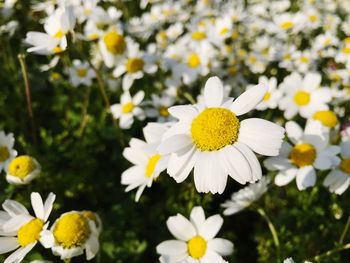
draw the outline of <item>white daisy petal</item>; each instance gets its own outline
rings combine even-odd
[[[224,94],[223,93],[224,88],[221,80],[217,77],[212,77],[207,80],[207,81],[205,85],[204,92],[204,97],[205,103],[207,107],[217,107],[221,106],[223,99]]]
[[[14,250],[20,246],[16,237],[0,237],[0,254],[4,254]]]
[[[31,195],[31,203],[36,216],[38,218],[43,220],[45,215],[44,206],[43,201],[39,193],[35,192],[34,191]]]
[[[305,166],[307,167],[300,168],[296,176],[296,180],[297,186],[299,190],[304,190],[309,187],[314,186],[316,182],[316,173],[313,167],[311,166]]]
[[[16,263],[22,261],[25,256],[31,251],[36,244],[38,242],[34,242],[24,247],[22,247],[18,249],[14,252],[8,257],[5,259],[4,263]]]
[[[288,138],[295,144],[297,144],[301,139],[303,135],[303,131],[301,127],[295,122],[294,121],[290,121],[286,123],[285,127]]]
[[[158,254],[173,255],[179,255],[183,254],[187,252],[187,246],[185,242],[177,240],[167,240],[169,241],[165,241],[159,244],[156,248]]]
[[[191,121],[198,113],[196,109],[196,108],[191,105],[181,105],[177,106],[174,106],[169,108],[168,111],[172,116],[180,120],[187,121]]]
[[[215,251],[217,253],[222,256],[227,256],[231,254],[232,254],[234,248],[233,243],[225,239],[220,238],[216,238],[208,241],[208,248],[211,250]]]
[[[205,221],[205,216],[203,208],[199,206],[193,208],[190,215],[190,219],[193,224],[196,227],[197,233],[199,228]]]
[[[280,172],[276,175],[275,180],[275,184],[279,186],[283,186],[288,184],[296,177],[298,170],[298,169],[293,167],[286,170]]]
[[[189,136],[185,135],[174,135],[173,137],[166,139],[160,144],[157,150],[158,150],[160,154],[167,154],[171,153],[176,152],[192,144],[193,144],[192,140]]]
[[[223,222],[223,218],[219,215],[214,215],[205,220],[207,221],[202,225],[201,226],[199,230],[199,235],[201,236],[208,241],[209,240],[213,239],[217,234],[222,226]]]
[[[183,241],[187,241],[189,240],[196,235],[196,231],[194,227],[190,221],[186,218],[180,214],[178,214],[175,216],[170,217],[167,221],[167,226],[172,235],[178,239]]]

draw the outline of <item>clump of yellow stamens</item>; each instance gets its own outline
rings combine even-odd
[[[83,68],[80,68],[76,70],[78,76],[82,78],[86,76],[87,74],[87,70]]]
[[[191,126],[191,136],[195,145],[202,151],[213,151],[218,150],[228,145],[232,144],[237,140],[239,131],[240,124],[238,119],[234,113],[227,109],[223,108],[207,108],[194,119]]]
[[[198,41],[202,40],[206,38],[206,34],[204,32],[196,31],[198,32],[193,32],[192,35],[192,39]]]
[[[315,148],[312,145],[305,143],[301,144],[299,144],[295,145],[291,152],[289,157],[292,163],[299,167],[303,167],[305,166],[312,165],[314,162],[316,158],[316,152]]]
[[[265,102],[269,101],[270,97],[271,97],[271,93],[270,92],[266,92],[265,97],[264,95],[263,101]]]
[[[338,121],[336,114],[331,111],[327,110],[323,110],[325,111],[320,111],[316,112],[313,116],[313,119],[320,121],[325,126],[330,128],[334,128],[337,125]]]
[[[25,155],[24,155],[16,158],[10,162],[8,170],[10,175],[13,176],[17,177],[23,180],[26,176],[27,176],[37,168],[37,166],[34,161],[32,157]]]
[[[10,154],[7,147],[3,146],[0,146],[0,162],[3,162],[7,160],[10,156]]]
[[[144,61],[142,59],[138,58],[129,58],[127,62],[126,69],[128,73],[134,73],[143,69],[144,65]]]
[[[189,55],[188,59],[187,63],[188,61],[188,66],[192,68],[197,68],[201,63],[200,57],[195,53],[193,53]]]
[[[343,159],[340,164],[340,167],[343,172],[350,174],[350,158],[346,159]]]
[[[90,234],[90,229],[88,221],[85,216],[79,213],[75,212],[71,212],[62,216],[57,222],[54,228],[53,234],[56,240],[62,247],[66,248],[70,248],[79,246],[85,243],[88,238]]]
[[[40,234],[43,228],[44,222],[40,219],[37,218],[30,221],[24,225],[20,227],[17,233],[17,240],[21,247],[24,247],[30,244],[39,240],[40,238]]]
[[[125,113],[131,113],[133,110],[135,106],[132,102],[129,102],[123,105],[122,106],[122,112]]]
[[[168,117],[170,115],[168,110],[167,107],[161,106],[159,109],[159,114],[164,117]]]
[[[309,104],[310,100],[310,93],[305,91],[299,90],[301,91],[299,91],[295,94],[294,99],[295,103],[299,106],[304,106]]]
[[[156,155],[151,156],[148,161],[148,163],[146,167],[146,177],[150,178],[153,174],[156,166],[161,157],[162,156],[158,154],[154,154]]]
[[[193,258],[195,259],[199,259],[203,257],[204,256],[207,249],[207,242],[200,236],[195,236],[187,243],[187,247],[189,255]]]
[[[287,30],[292,28],[294,25],[295,24],[291,21],[286,21],[282,23],[281,22],[280,26],[283,30]]]
[[[126,43],[124,37],[116,32],[115,31],[111,31],[104,36],[104,42],[108,51],[116,55],[118,54],[119,55],[123,53],[125,51],[126,47]]]

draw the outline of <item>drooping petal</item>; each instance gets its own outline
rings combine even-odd
[[[314,186],[316,182],[316,173],[313,167],[311,166],[306,166],[304,167],[299,169],[299,170],[296,176],[296,180],[297,186],[299,190],[305,190],[306,188]]]

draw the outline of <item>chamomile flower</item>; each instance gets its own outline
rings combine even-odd
[[[338,167],[333,170],[328,174],[323,183],[324,187],[328,187],[329,191],[335,193],[339,195],[343,194],[348,188],[350,183],[350,141],[345,141],[340,144],[341,150],[340,154],[341,156],[341,161]]]
[[[115,119],[119,119],[119,124],[122,129],[129,129],[133,123],[134,121],[134,117],[136,117],[142,121],[145,117],[144,111],[139,107],[139,105],[142,101],[144,97],[144,92],[142,91],[137,92],[132,98],[129,92],[130,91],[125,91],[122,95],[120,104],[116,104],[112,105],[110,109],[112,114]]]
[[[157,148],[163,135],[169,127],[165,124],[150,123],[143,130],[146,141],[144,141],[134,138],[129,143],[130,147],[125,148],[123,152],[123,156],[134,165],[122,173],[121,182],[123,185],[127,185],[126,192],[130,191],[136,188],[138,188],[134,201],[138,202],[142,193],[146,187],[151,187],[154,180],[156,180],[160,173],[166,169],[169,158],[169,155],[162,155],[158,153]]]
[[[76,87],[80,85],[84,85],[89,86],[92,84],[92,80],[95,76],[93,69],[89,66],[88,62],[83,62],[79,60],[73,60],[73,67],[69,69],[69,72],[70,80],[73,86]]]
[[[320,88],[321,80],[321,75],[317,73],[307,73],[304,78],[298,73],[292,73],[291,75],[287,76],[281,84],[280,88],[285,94],[280,101],[279,108],[284,111],[284,117],[287,119],[291,119],[298,113],[305,118],[310,118],[316,111],[323,110],[328,110],[328,106],[327,103],[331,101],[331,91],[327,88]]]
[[[87,260],[93,259],[97,253],[99,249],[99,233],[97,229],[95,221],[84,215],[84,212],[72,211],[63,214],[57,219],[53,225],[50,230],[50,234],[53,241],[53,244],[51,248],[54,255],[59,256],[63,260],[72,258],[83,254],[85,250]]]
[[[313,120],[321,122],[324,127],[328,129],[330,129],[335,128],[338,124],[339,123],[337,115],[334,112],[330,110],[321,110],[323,111],[318,111],[313,114],[312,118]]]
[[[201,207],[194,207],[191,212],[190,219],[189,220],[180,214],[170,217],[167,221],[167,227],[176,240],[169,240],[163,242],[157,246],[157,253],[161,255],[160,262],[165,263],[184,263],[191,262],[206,263],[221,262],[223,261],[222,256],[229,256],[233,251],[233,244],[228,240],[220,238],[215,238],[223,223],[223,218],[219,215],[215,215],[206,219],[203,208]]]
[[[249,89],[232,102],[232,98],[224,98],[223,94],[224,90],[223,85],[219,78],[213,77],[206,82],[204,90],[205,104],[174,106],[169,109],[170,114],[180,120],[167,131],[159,148],[160,154],[171,154],[167,172],[179,183],[185,180],[193,168],[195,185],[198,192],[222,193],[226,186],[228,175],[241,184],[258,181],[262,176],[259,162],[253,151],[263,155],[272,156],[278,155],[284,135],[284,129],[276,124],[262,119],[254,118],[239,120],[237,116],[241,116],[253,109],[261,102],[269,87],[259,85]]]
[[[171,119],[170,112],[169,114],[168,108],[174,105],[175,98],[165,93],[164,93],[160,96],[158,96],[154,94],[151,95],[152,100],[150,103],[153,107],[145,110],[147,116],[151,118],[157,118],[158,123],[159,122],[165,122]]]
[[[26,155],[22,155],[15,158],[9,162],[8,166],[5,168],[7,173],[6,178],[7,182],[11,184],[15,184],[19,185],[28,184],[33,180],[39,176],[41,172],[41,167],[37,160],[33,157]]]
[[[269,170],[277,170],[279,171],[275,178],[275,185],[282,186],[289,184],[295,178],[299,190],[305,190],[306,188],[314,186],[316,182],[316,170],[328,170],[333,166],[339,164],[340,160],[337,156],[340,150],[338,146],[333,145],[329,145],[329,137],[328,133],[325,133],[320,122],[311,121],[307,123],[304,132],[298,124],[292,121],[286,122],[286,130],[288,137],[294,145],[293,146],[286,142],[282,145],[280,156],[268,158],[264,163]]]
[[[51,240],[47,232],[48,223],[46,224],[52,209],[55,198],[55,195],[51,192],[44,203],[39,193],[31,193],[31,199],[32,207],[35,213],[35,217],[31,216],[26,208],[18,202],[11,200],[7,200],[2,204],[4,211],[1,211],[0,228],[0,253],[3,254],[16,250],[12,254],[7,257],[4,263],[16,263],[21,262],[26,255],[33,249],[35,245],[39,242],[45,247],[48,248],[51,244]]]
[[[282,92],[277,88],[277,80],[274,76],[269,79],[265,76],[261,76],[260,78],[259,76],[259,83],[269,87],[269,89],[266,93],[261,103],[256,106],[257,111],[258,110],[265,110],[268,108],[273,109],[277,108],[279,101],[280,100],[282,96]],[[252,88],[254,86],[249,84],[248,88]]]
[[[253,184],[251,184],[244,188],[232,194],[231,198],[221,205],[221,206],[225,208],[224,212],[222,213],[225,215],[232,215],[237,213],[249,206],[254,202],[260,198],[267,190],[268,189],[268,185],[270,182],[269,178],[265,177],[261,177],[263,178],[258,182]]]
[[[100,39],[99,44],[99,49],[101,53],[104,62],[106,66],[110,68],[118,64],[120,58],[124,53],[126,51],[127,45],[125,39],[125,38],[121,29],[113,28],[112,28],[104,34]]]
[[[0,172],[6,168],[11,160],[17,156],[17,151],[13,149],[15,140],[12,133],[6,134],[5,135],[4,131],[0,131]]]

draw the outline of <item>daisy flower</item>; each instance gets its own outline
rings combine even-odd
[[[114,28],[113,28],[108,31],[100,38],[99,45],[99,49],[101,53],[104,62],[106,66],[110,68],[118,64],[120,58],[124,53],[127,47],[127,45],[125,39],[121,30]]]
[[[229,256],[233,251],[233,244],[228,240],[220,238],[215,238],[223,223],[223,218],[219,215],[212,216],[206,219],[203,208],[201,207],[194,207],[191,212],[189,220],[180,214],[170,217],[167,221],[167,227],[176,240],[169,240],[163,242],[157,246],[157,253],[161,255],[160,262],[165,263],[179,263],[194,262],[205,263],[222,262],[222,256]]]
[[[222,204],[221,206],[225,208],[224,212],[222,213],[225,215],[232,215],[237,213],[249,206],[254,202],[257,200],[267,191],[270,180],[266,177],[262,177],[262,178],[259,182],[252,184],[251,184],[235,193],[232,194],[231,199]]]
[[[275,184],[279,186],[283,186],[288,184],[295,178],[299,190],[305,190],[306,188],[314,186],[316,182],[316,173],[315,168],[319,170],[328,170],[334,165],[338,164],[340,160],[336,155],[340,152],[339,146],[329,145],[329,137],[328,133],[325,133],[320,122],[311,121],[307,123],[304,132],[302,129],[296,122],[290,121],[286,123],[286,130],[288,137],[294,145],[293,146],[286,142],[282,145],[280,156],[268,158],[264,163],[269,170],[277,170],[279,171],[275,178]]]
[[[138,188],[134,201],[138,202],[140,197],[146,186],[151,187],[153,182],[160,174],[160,173],[166,169],[169,158],[170,156],[158,154],[157,148],[163,135],[168,128],[166,124],[150,123],[142,130],[147,141],[144,141],[134,138],[129,142],[130,147],[125,148],[123,152],[123,156],[134,165],[122,173],[121,182],[123,185],[127,185],[126,192]]]
[[[146,109],[145,112],[148,117],[153,118],[157,118],[157,122],[165,122],[171,119],[170,114],[168,110],[168,108],[174,105],[175,98],[165,93],[164,93],[160,96],[153,94],[151,94],[152,101],[150,101],[150,105],[151,104],[153,108]]]
[[[88,62],[83,62],[79,60],[73,60],[73,67],[69,69],[69,73],[71,84],[75,87],[79,86],[80,84],[88,86],[90,86],[92,82],[92,80],[95,76],[93,69],[89,66]]]
[[[10,162],[6,168],[6,174],[7,172],[6,178],[7,182],[11,184],[20,184],[18,185],[28,184],[33,180],[40,175],[41,171],[41,167],[40,165],[35,158],[32,157],[27,155],[22,155],[15,158]]]
[[[54,240],[53,244],[51,248],[54,255],[59,256],[63,260],[72,258],[83,254],[85,249],[86,255],[86,259],[90,260],[95,257],[99,249],[99,233],[94,220],[92,220],[84,214],[84,212],[72,211],[63,214],[58,218],[50,229],[50,233],[52,240]]]
[[[343,194],[348,187],[349,187],[350,181],[350,141],[345,141],[340,144],[341,150],[340,154],[341,156],[341,161],[338,167],[333,170],[328,174],[323,183],[324,186],[328,188],[330,192],[335,193],[339,195]]]
[[[157,69],[157,65],[153,63],[153,61],[150,56],[148,56],[142,52],[141,52],[139,48],[139,44],[136,43],[129,38],[126,39],[127,45],[126,57],[121,59],[117,64],[115,69],[113,72],[113,76],[117,78],[123,75],[122,86],[124,90],[129,90],[132,85],[134,80],[142,78],[144,76],[144,72],[149,73],[154,73]]]
[[[306,74],[304,78],[298,73],[293,73],[285,78],[283,82],[280,86],[280,89],[285,93],[284,97],[280,101],[279,108],[284,111],[284,117],[287,119],[291,119],[298,113],[305,118],[310,118],[316,111],[323,110],[328,110],[328,106],[327,103],[331,101],[331,91],[327,88],[320,88],[321,79],[321,75],[317,73],[310,73]]]
[[[0,131],[0,172],[6,168],[11,160],[17,156],[17,151],[13,149],[14,144],[15,140],[13,135],[12,133],[6,134],[5,135],[4,131]]]
[[[236,116],[240,116],[254,109],[263,99],[269,87],[258,85],[253,88],[249,89],[232,102],[232,98],[223,98],[224,87],[219,77],[212,77],[206,82],[204,90],[204,104],[177,106],[169,108],[170,114],[179,120],[165,133],[163,141],[159,147],[160,154],[171,154],[167,172],[179,183],[185,180],[193,168],[195,185],[198,192],[222,193],[226,186],[228,175],[241,184],[258,181],[262,176],[260,164],[253,151],[260,154],[270,156],[278,155],[284,135],[284,128],[266,120],[255,118],[241,120]]]
[[[7,257],[4,263],[16,263],[21,262],[26,255],[33,249],[35,245],[39,242],[46,248],[50,246],[51,240],[47,233],[48,222],[46,225],[46,223],[51,212],[55,198],[54,194],[50,192],[44,204],[39,193],[31,193],[31,203],[36,217],[31,216],[26,208],[21,204],[13,200],[6,200],[2,206],[5,211],[1,211],[0,226],[0,255],[14,250],[12,254]]]
[[[278,106],[279,101],[282,96],[282,92],[277,88],[277,80],[274,76],[269,79],[265,76],[261,76],[260,78],[259,76],[259,83],[269,87],[269,88],[264,97],[261,103],[259,103],[256,107],[257,110],[266,110],[267,108],[274,109]],[[254,87],[254,85],[249,85],[248,88],[250,88]]]
[[[144,92],[142,91],[137,92],[132,98],[129,92],[130,91],[125,91],[122,95],[120,104],[116,104],[112,105],[110,109],[112,114],[115,119],[119,119],[119,124],[122,129],[129,129],[133,123],[134,121],[134,116],[141,120],[145,118],[145,115],[143,111],[139,106],[139,105],[142,101],[144,97]]]
[[[313,114],[312,118],[313,120],[321,122],[321,123],[326,129],[330,129],[335,128],[338,124],[339,122],[337,116],[333,111],[328,110],[324,110],[322,111],[318,111]]]

